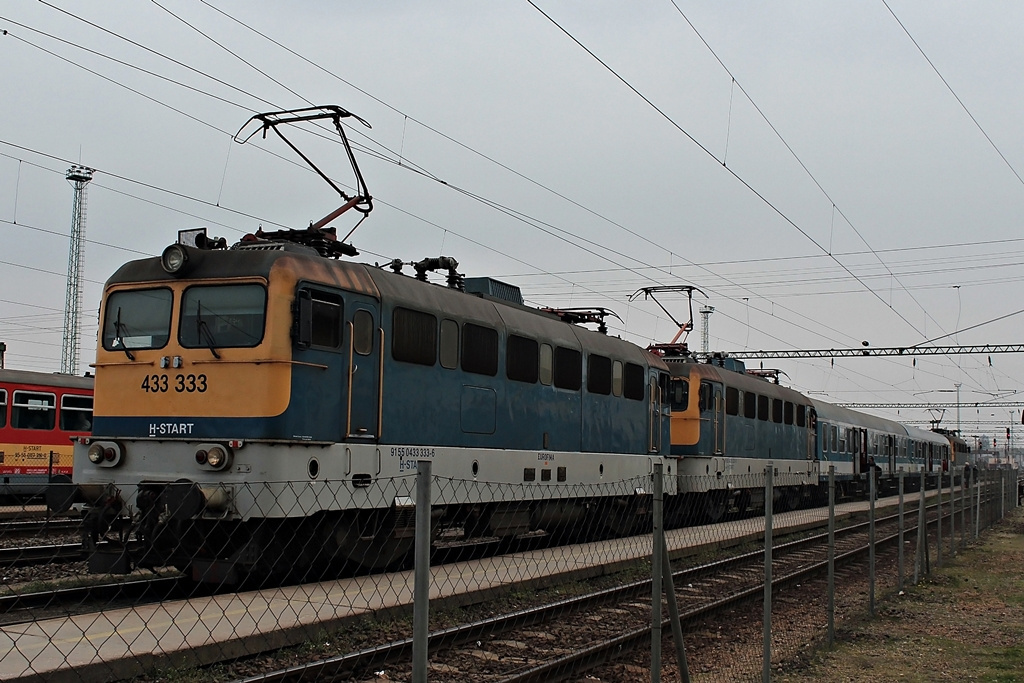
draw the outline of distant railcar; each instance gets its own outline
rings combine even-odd
[[[58,475],[71,476],[73,459],[72,439],[88,435],[92,429],[93,377],[0,369],[0,497],[28,497],[44,494],[51,478]]]
[[[808,397],[778,384],[771,373],[747,370],[741,360],[714,356],[701,364],[681,346],[667,345],[660,347],[672,375],[669,395],[672,412],[671,453],[682,458],[678,466],[680,503],[674,510],[684,520],[696,510],[712,521],[720,520],[728,511],[764,506],[764,491],[754,476],[747,479],[751,484],[743,485],[743,475],[762,473],[772,462],[775,510],[785,510],[826,498],[829,466],[834,466],[839,495],[862,495],[868,492],[872,472],[880,494],[896,490],[900,471],[907,477],[906,487],[909,491],[920,484],[910,473],[945,471],[951,452],[949,440],[938,434]]]

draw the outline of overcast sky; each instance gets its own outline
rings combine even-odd
[[[628,301],[641,286],[692,284],[708,294],[694,305],[711,304],[710,347],[719,350],[906,346],[938,338],[941,345],[1022,343],[1024,238],[1019,218],[1024,208],[1024,5],[1004,2],[671,2],[266,2],[262,0],[109,0],[101,2],[7,0],[0,11],[0,320],[8,368],[59,371],[73,190],[64,175],[72,163],[96,169],[87,200],[81,372],[94,359],[97,309],[103,281],[124,261],[158,254],[183,229],[202,226],[232,242],[257,228],[304,227],[341,205],[338,196],[274,135],[239,146],[231,137],[254,113],[324,104],[343,106],[372,124],[348,129],[376,208],[350,239],[367,263],[452,255],[468,277],[489,275],[520,286],[530,304],[562,307],[603,306],[619,314],[610,331],[642,345],[672,339],[676,327],[653,301]],[[1010,410],[973,407],[976,401],[1019,400],[1024,387],[1024,360],[1019,354],[984,356],[764,361],[797,390],[840,402],[954,401],[959,382],[965,433],[1003,436]],[[286,131],[303,152],[340,183],[351,184],[351,171],[337,138],[308,126]],[[658,297],[677,318],[689,317],[684,296]],[[898,418],[919,422],[939,415],[903,409]],[[346,214],[335,223],[342,235],[355,224]],[[956,410],[950,409],[942,426],[956,428]],[[689,345],[700,348],[699,315]]]

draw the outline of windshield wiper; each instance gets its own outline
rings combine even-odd
[[[197,308],[196,317],[197,333],[200,341],[205,340],[207,346],[211,351],[216,360],[221,358],[215,346],[215,341],[207,323],[202,317],[201,310],[201,300],[197,300]]]
[[[129,349],[124,338],[123,334],[127,332],[127,327],[121,323],[121,308],[118,306],[116,318],[114,322],[115,330],[115,336],[112,343],[116,346],[119,342],[120,343],[124,352],[129,359],[133,361],[136,359]]]

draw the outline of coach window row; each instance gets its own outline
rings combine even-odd
[[[857,430],[852,428],[841,427],[837,425],[821,422],[822,436],[822,441],[821,448],[822,452],[854,453],[857,452]]]
[[[49,393],[15,390],[12,395],[10,418],[10,426],[15,429],[52,430],[57,426],[57,416],[56,395]],[[68,394],[61,397],[59,429],[63,431],[90,431],[92,426],[93,397]],[[7,427],[8,390],[0,390],[0,427]]]
[[[395,360],[433,367],[438,361],[442,367],[489,376],[497,376],[499,369],[499,335],[496,329],[470,322],[460,324],[450,319],[439,320],[432,314],[405,308],[395,308],[393,316],[392,355]],[[532,384],[536,383],[574,391],[581,390],[583,382],[583,358],[581,352],[575,349],[547,344],[521,335],[509,334],[506,343],[505,376],[510,380]],[[587,354],[587,391],[595,394],[621,396],[635,400],[644,400],[646,393],[645,371],[641,365],[612,359],[598,354]]]
[[[804,427],[806,423],[806,409],[804,405],[749,392],[742,392],[734,387],[726,387],[726,414],[737,416],[741,415],[748,419],[757,419],[761,421],[769,421],[779,424],[791,425],[795,424],[799,427]]]

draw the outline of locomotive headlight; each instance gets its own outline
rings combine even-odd
[[[103,467],[116,467],[121,464],[123,457],[123,449],[115,442],[95,442],[90,445],[87,451],[87,457],[91,463]]]
[[[220,468],[227,462],[227,454],[225,450],[219,446],[215,446],[207,451],[207,464],[214,468]]]
[[[170,274],[178,274],[188,261],[188,256],[187,252],[183,246],[179,244],[173,244],[165,248],[161,256],[161,265],[166,272]]]

